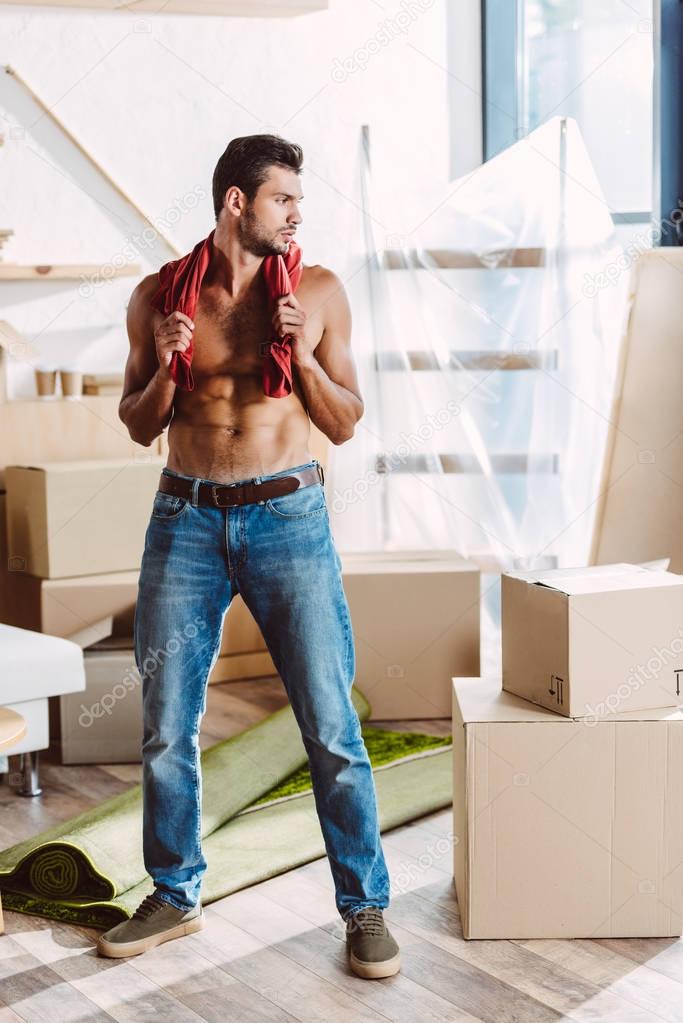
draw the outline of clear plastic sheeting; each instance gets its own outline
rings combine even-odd
[[[364,128],[362,183],[364,230],[367,258],[364,282],[367,314],[355,319],[352,343],[365,409],[352,441],[332,449],[331,514],[340,550],[450,549],[478,563],[484,571],[585,564],[589,554],[625,316],[628,272],[622,268],[613,223],[574,120],[556,117],[472,173],[437,189],[407,192],[370,166],[369,136]]]

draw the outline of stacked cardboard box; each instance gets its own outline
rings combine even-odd
[[[9,466],[5,470],[6,492],[0,493],[0,622],[72,640],[84,648],[88,685],[93,689],[117,686],[123,663],[133,662],[132,635],[140,564],[151,505],[165,457],[153,456],[145,459],[89,460]],[[106,748],[95,739],[97,728],[77,729],[75,722],[84,715],[77,701],[54,697],[49,701],[51,747],[65,763],[129,760],[132,746],[129,712],[133,701],[116,702],[106,717],[108,741]],[[235,595],[226,618],[219,657],[208,681],[269,676],[277,673],[258,628],[240,595]],[[111,636],[118,645],[116,652],[92,649],[94,644]]]
[[[142,702],[142,681],[136,665],[131,637],[123,636],[118,637],[110,636],[84,649],[84,663],[86,678],[86,691],[61,695],[59,702],[59,732],[61,743],[61,761],[65,764],[140,762],[143,733]]]
[[[454,801],[454,874],[464,937],[520,939],[680,936],[683,922],[683,791],[677,781],[683,771],[683,711],[679,678],[683,667],[683,576],[627,564],[534,572],[511,572],[502,577],[502,679],[453,677]]]
[[[149,511],[164,460],[158,455],[131,459],[103,459],[12,465],[5,468],[5,491],[0,500],[0,549],[2,556],[0,591],[0,614],[5,623],[71,640],[83,647],[87,691],[104,682],[110,688],[118,682],[112,665],[108,683],[96,669],[89,647],[111,635],[121,638],[130,634],[136,599],[138,574]],[[98,703],[89,691],[49,697],[49,733],[51,749],[66,763],[116,760],[106,754],[109,749],[121,752],[121,761],[128,759],[126,746],[131,732],[129,721],[121,719],[120,708],[132,709],[131,700],[116,706],[117,718],[108,717],[106,735],[90,726],[96,719],[91,716],[85,726],[83,706]]]
[[[355,683],[371,703],[371,718],[385,720],[447,718],[451,715],[451,678],[454,674],[477,675],[479,671],[480,627],[480,573],[476,565],[460,558],[453,552],[400,551],[396,552],[357,552],[341,554],[343,584],[349,606],[355,649]]]
[[[145,459],[72,461],[6,466],[5,483],[7,494],[7,528],[12,570],[46,579],[57,579],[139,569],[144,543],[145,528],[164,461],[159,455]]]
[[[161,470],[169,458],[165,441],[160,455],[139,450],[134,457],[41,462],[4,467],[4,489],[0,489],[0,622],[73,640],[84,648],[88,686],[91,691],[82,708],[81,701],[50,699],[50,737],[53,748],[65,763],[129,760],[139,744],[131,729],[131,713],[136,713],[132,699],[110,701],[106,695],[135,673],[132,638],[139,571],[150,510]],[[261,632],[239,593],[233,598],[224,622],[219,655],[211,671],[208,683],[238,679],[271,677],[277,673]],[[326,468],[329,443],[321,432],[312,427],[310,442],[312,454]],[[87,709],[111,703],[100,724],[106,724],[106,745]],[[105,649],[101,641],[111,639],[114,649]],[[86,734],[81,722],[87,718],[90,723]]]

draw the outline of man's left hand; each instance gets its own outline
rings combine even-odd
[[[291,337],[292,361],[305,361],[311,358],[315,345],[305,338],[306,312],[293,294],[288,294],[278,298],[276,308],[272,320],[276,334],[282,340],[286,337]]]

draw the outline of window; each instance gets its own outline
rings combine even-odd
[[[653,206],[653,40],[655,28],[655,0],[483,0],[485,82],[484,129],[486,160],[553,116],[564,115],[577,120],[622,243],[626,244],[651,221]]]

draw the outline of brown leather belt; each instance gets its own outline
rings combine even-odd
[[[197,503],[201,506],[226,507],[240,506],[261,501],[291,493],[303,486],[307,486],[319,482],[324,483],[323,467],[319,464],[284,476],[256,483],[224,485],[200,481],[197,492]],[[158,489],[166,493],[191,499],[195,480],[188,478],[165,475],[161,473]]]

